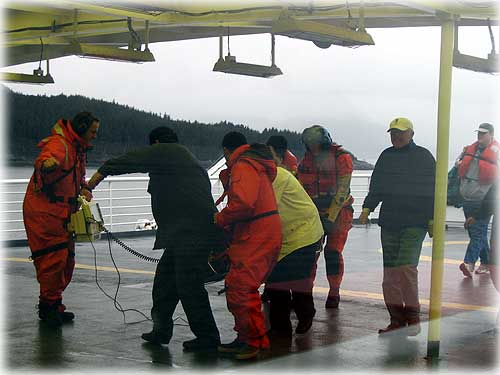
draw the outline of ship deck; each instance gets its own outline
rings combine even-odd
[[[4,248],[2,261],[4,293],[4,366],[10,370],[34,371],[51,369],[66,372],[105,370],[147,372],[163,368],[194,371],[202,370],[215,371],[299,371],[304,368],[310,371],[342,370],[349,371],[381,371],[392,369],[425,371],[431,368],[450,370],[490,370],[497,367],[498,336],[496,328],[499,295],[494,288],[488,275],[476,275],[471,279],[465,279],[458,268],[464,253],[468,238],[464,229],[447,229],[443,281],[440,359],[431,363],[426,360],[431,261],[431,241],[426,237],[419,267],[419,282],[423,324],[420,336],[408,338],[402,334],[380,339],[376,331],[388,324],[388,316],[382,297],[382,257],[378,225],[353,227],[344,251],[345,272],[339,309],[325,309],[324,304],[328,290],[323,256],[319,260],[314,292],[316,314],[311,331],[303,337],[274,341],[270,350],[262,351],[256,360],[237,361],[212,354],[184,353],[181,342],[194,337],[187,326],[185,315],[180,304],[175,313],[174,336],[169,345],[155,346],[144,342],[139,335],[151,329],[152,323],[134,311],[123,314],[116,309],[113,299],[119,282],[118,302],[125,309],[137,309],[149,317],[152,283],[155,265],[135,257],[114,243],[109,248],[107,240],[77,244],[76,267],[73,280],[64,295],[65,305],[76,314],[75,321],[55,330],[49,328],[37,318],[38,287],[33,266],[28,259],[29,249],[25,246]],[[220,330],[222,342],[234,340],[233,319],[226,307],[225,295],[216,293],[224,287],[221,281],[207,286],[214,315]],[[129,246],[147,255],[158,258],[161,254],[152,250],[153,236],[147,234],[123,239]],[[96,284],[96,278],[101,286],[111,298],[106,297]],[[120,272],[116,272],[110,253]],[[296,318],[292,314],[292,323],[296,325]]]

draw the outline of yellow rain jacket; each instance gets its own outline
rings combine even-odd
[[[312,200],[297,179],[288,171],[282,167],[278,167],[276,177],[272,184],[277,203],[282,226],[282,246],[278,261],[294,251],[306,246],[314,243],[320,240],[324,233],[318,211]]]

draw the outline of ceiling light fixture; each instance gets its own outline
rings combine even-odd
[[[39,74],[35,74],[36,70],[35,69],[34,74],[15,73],[7,72],[1,73],[1,80],[6,82],[17,83],[40,84],[49,84],[54,83],[52,76],[48,73],[47,75]]]
[[[219,37],[219,58],[213,67],[213,71],[231,74],[245,75],[248,76],[264,78],[271,78],[275,76],[283,74],[280,68],[275,65],[275,42],[274,35],[271,35],[271,66],[270,66],[237,62],[235,56],[230,55],[229,44],[229,34],[228,37],[228,55],[223,58],[223,37]]]
[[[130,49],[120,48],[114,47],[72,42],[67,49],[67,53],[83,57],[101,59],[113,61],[138,63],[149,62],[154,62],[155,60],[154,56],[149,50],[141,51]]]
[[[495,43],[491,27],[490,21],[488,18],[488,25],[492,47],[491,51],[486,58],[482,58],[470,55],[460,53],[458,49],[458,25],[455,23],[455,35],[453,55],[453,66],[459,68],[477,72],[493,74],[500,72],[500,59],[498,54],[495,49]]]
[[[354,30],[347,28],[340,27],[318,22],[301,20],[287,16],[282,16],[273,24],[271,32],[275,34],[303,40],[311,41],[320,48],[328,48],[331,44],[346,47],[354,47],[366,45],[375,45],[371,35],[361,28]]]
[[[49,68],[49,58],[46,59],[46,68],[47,72],[46,76],[41,66],[44,53],[44,47],[43,43],[42,38],[40,38],[41,48],[39,64],[38,68],[33,70],[33,74],[3,72],[0,74],[0,78],[2,81],[14,83],[35,84],[43,85],[44,84],[50,84],[54,83],[53,77],[50,75]]]

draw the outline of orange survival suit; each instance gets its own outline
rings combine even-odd
[[[227,164],[229,173],[221,173],[221,177],[229,177],[229,181],[223,181],[223,185],[228,187],[228,202],[226,207],[215,216],[216,225],[232,230],[228,254],[230,261],[230,269],[225,278],[227,305],[235,320],[234,328],[238,336],[238,340],[254,347],[269,348],[269,341],[267,337],[258,289],[265,280],[276,263],[281,247],[281,224],[272,184],[277,172],[275,164],[270,153],[266,156],[263,145],[243,145],[234,150]]]
[[[284,156],[282,163],[283,166],[295,176],[297,175],[298,163],[298,161],[296,157],[290,150],[286,150]]]
[[[298,178],[314,202],[321,216],[325,216],[337,192],[339,178],[352,175],[353,169],[352,158],[340,145],[332,144],[325,150],[326,154],[322,160],[317,162],[310,151],[306,151],[305,155],[298,168]],[[342,207],[330,229],[325,231],[327,238],[325,254],[327,277],[330,286],[329,297],[338,297],[340,285],[344,274],[344,263],[342,253],[349,231],[352,227],[353,210],[352,205],[354,199],[349,193],[344,202],[338,202]]]
[[[50,136],[44,139],[37,145],[42,150],[34,162],[34,172],[29,182],[23,204],[23,217],[29,246],[31,250],[37,275],[37,279],[40,285],[40,303],[51,305],[57,304],[61,306],[57,309],[64,311],[64,305],[61,304],[63,292],[71,280],[75,263],[74,258],[74,241],[67,227],[71,213],[75,212],[78,208],[76,199],[85,183],[86,150],[89,145],[74,132],[69,120],[59,120],[53,127]],[[42,163],[52,156],[60,163],[55,170],[48,172],[42,172]]]

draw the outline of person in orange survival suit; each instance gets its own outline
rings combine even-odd
[[[217,225],[232,231],[228,253],[231,268],[225,278],[227,305],[235,320],[236,339],[228,344],[221,344],[218,349],[220,354],[229,355],[237,359],[248,359],[257,356],[260,350],[268,348],[270,344],[266,332],[258,289],[268,276],[275,264],[279,255],[281,246],[281,224],[272,185],[277,172],[272,156],[267,146],[260,144],[248,145],[243,134],[236,132],[230,132],[223,137],[222,145],[229,172],[221,175],[229,177],[229,181],[223,181],[223,185],[228,187],[228,202],[225,208],[215,215],[214,220]]]
[[[326,271],[330,289],[325,305],[326,308],[338,308],[340,300],[339,291],[344,271],[344,263],[342,254],[349,231],[352,227],[353,210],[352,205],[354,200],[350,193],[350,183],[353,170],[353,163],[350,154],[341,147],[333,142],[329,133],[323,126],[313,125],[303,131],[302,140],[306,147],[306,152],[298,168],[298,178],[314,202],[320,214],[327,240],[324,254],[326,263]],[[315,269],[311,277],[315,278]]]
[[[88,200],[92,200],[92,194],[85,181],[86,163],[86,152],[91,146],[90,142],[96,137],[100,121],[89,112],[81,112],[76,115],[72,121],[61,119],[52,127],[51,135],[41,141],[38,145],[42,150],[34,162],[34,172],[29,182],[23,204],[23,217],[29,246],[31,250],[40,290],[38,309],[39,318],[53,328],[74,319],[74,314],[67,311],[62,301],[62,294],[71,280],[75,263],[74,258],[74,241],[67,227],[70,217],[78,209],[77,198],[80,194]]]

